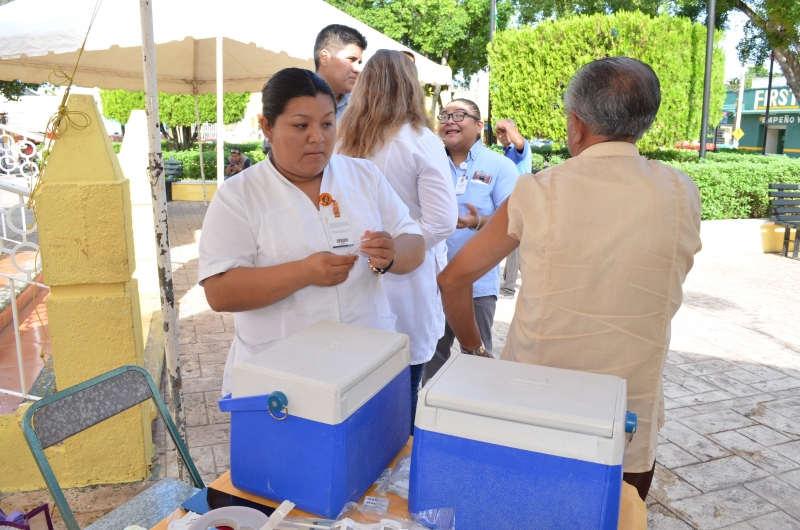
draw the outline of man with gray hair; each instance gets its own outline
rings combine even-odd
[[[584,65],[572,78],[565,97],[568,148],[573,157],[534,175],[522,175],[507,202],[500,206],[486,226],[462,248],[438,278],[446,317],[463,349],[471,350],[480,347],[480,335],[474,320],[469,285],[486,270],[519,247],[522,275],[536,280],[523,283],[502,358],[508,360],[619,376],[627,380],[628,409],[638,415],[637,433],[626,449],[623,479],[636,488],[644,501],[654,474],[658,429],[663,423],[663,397],[662,376],[669,347],[671,321],[682,303],[682,285],[701,246],[699,231],[701,212],[699,191],[690,177],[671,167],[640,156],[635,144],[652,125],[660,105],[660,83],[650,66],[628,57],[610,57]]]

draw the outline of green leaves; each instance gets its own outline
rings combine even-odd
[[[461,74],[466,80],[473,74],[485,68],[487,61],[487,45],[489,41],[490,0],[325,0],[334,6],[388,36],[436,62],[441,62],[443,57],[456,74]],[[497,30],[507,27],[515,9],[511,0],[497,0]]]
[[[101,90],[100,93],[103,115],[124,125],[128,121],[132,110],[145,110],[144,91],[130,92],[123,90]],[[196,125],[194,99],[193,95],[159,93],[159,112],[160,118],[168,127],[189,126]],[[225,93],[223,101],[223,116],[225,124],[236,123],[243,118],[250,97],[250,93],[240,94]],[[212,94],[198,95],[198,104],[201,122],[216,122],[216,95]]]
[[[648,149],[675,145],[679,141],[697,139],[700,133],[706,28],[686,18],[663,16],[651,17],[640,12],[621,12],[613,15],[574,16],[559,20],[543,22],[532,28],[505,31],[498,34],[488,60],[492,70],[492,120],[513,116],[523,135],[529,138],[540,137],[562,141],[566,140],[566,118],[563,108],[563,95],[570,79],[582,65],[602,57],[623,55],[636,58],[650,65],[661,80],[662,102],[659,113],[651,129],[639,143],[640,148]],[[718,123],[725,94],[723,52],[717,43],[713,56],[712,95],[710,106],[710,125]]]
[[[28,90],[34,91],[43,85],[31,83],[24,83],[18,80],[9,80],[11,81],[0,80],[0,95],[11,101],[17,101]],[[2,1],[0,0],[0,5],[2,5]]]

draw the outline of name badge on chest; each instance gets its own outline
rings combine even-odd
[[[459,176],[456,184],[455,191],[456,195],[463,195],[466,191],[468,180],[469,180],[466,174],[467,165],[466,162],[462,162],[459,167],[464,173],[460,176]]]
[[[336,200],[335,201],[329,193],[322,193],[319,200],[323,214],[323,220],[326,225],[327,231],[329,235],[332,248],[337,248],[346,247],[354,245],[354,239],[350,220],[348,215],[342,214]]]
[[[341,214],[337,217],[328,215],[324,216],[331,242],[332,248],[340,248],[354,245],[354,239],[350,219],[346,214]]]

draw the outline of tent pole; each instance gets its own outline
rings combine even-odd
[[[216,87],[217,97],[216,101],[217,119],[217,182],[218,190],[224,180],[224,134],[223,111],[223,58],[222,53],[223,41],[222,37],[217,37],[216,42]]]
[[[701,122],[701,134],[699,154],[700,159],[706,159],[707,139],[707,132],[709,116],[710,94],[710,89],[712,70],[714,39],[716,0],[709,0],[707,6],[707,33],[703,100]]]
[[[193,82],[196,123],[199,154],[199,161],[201,176],[201,183],[203,195],[203,201],[205,206],[208,206],[206,192],[204,169],[204,163],[202,142],[201,133],[201,123],[199,113],[199,108],[196,84]]]
[[[161,305],[164,324],[165,350],[165,362],[168,374],[170,412],[182,438],[186,440],[185,416],[183,409],[178,329],[173,287],[173,282],[167,218],[168,216],[165,189],[163,159],[159,128],[159,117],[155,46],[153,28],[152,0],[140,0],[140,12],[145,96],[148,125],[148,175],[150,182],[153,207]],[[185,468],[178,457],[179,478],[187,480]]]

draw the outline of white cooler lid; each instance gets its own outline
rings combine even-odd
[[[613,436],[615,418],[618,414],[618,395],[621,378],[614,376],[560,369],[466,355],[459,355],[441,369],[424,393],[426,406],[566,431],[609,438]],[[434,428],[424,425],[426,418],[418,414],[416,426],[424,428]]]
[[[232,397],[239,398],[269,394],[279,390],[287,396],[290,415],[334,425],[346,419],[409,365],[410,355],[407,335],[337,322],[322,320],[236,365],[233,370]]]

